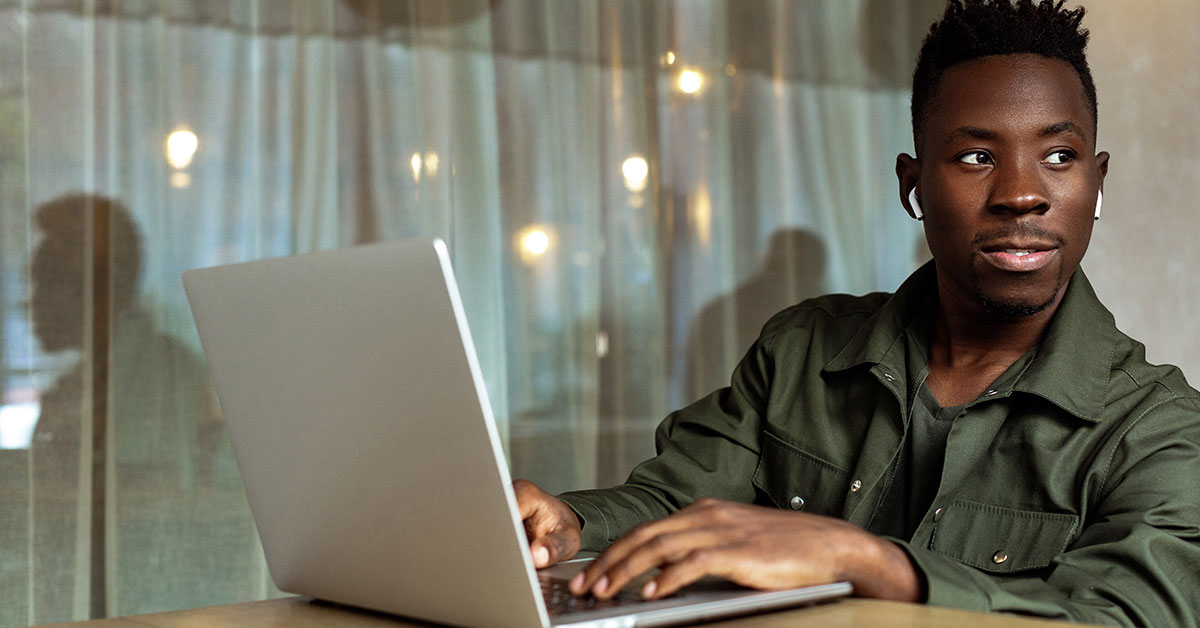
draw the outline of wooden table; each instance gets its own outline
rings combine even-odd
[[[61,624],[55,626],[83,628],[321,628],[332,626],[352,628],[387,628],[429,626],[424,623],[298,597],[280,599],[161,613]],[[994,614],[988,614],[894,602],[849,598],[816,605],[704,624],[705,628],[774,628],[810,626],[824,628],[870,627],[875,628],[1060,628],[1070,625],[1061,622]]]

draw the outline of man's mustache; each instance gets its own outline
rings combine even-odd
[[[976,246],[991,242],[1016,239],[1025,240],[1034,240],[1053,243],[1059,246],[1065,245],[1065,239],[1062,235],[1029,222],[1015,222],[987,231],[979,233],[974,237],[972,244]]]

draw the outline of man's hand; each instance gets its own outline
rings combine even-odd
[[[609,599],[636,577],[655,567],[662,570],[642,588],[643,598],[661,598],[707,575],[718,576],[744,586],[761,589],[782,589],[850,580],[859,596],[916,602],[920,596],[920,581],[906,553],[897,546],[848,522],[833,518],[708,499],[703,499],[664,519],[640,525],[616,542],[571,582],[571,591],[579,596],[589,591],[598,598]]]
[[[561,500],[543,491],[531,482],[518,479],[512,483],[535,566],[541,569],[572,557],[578,552],[581,542],[581,529],[579,520],[572,510]]]

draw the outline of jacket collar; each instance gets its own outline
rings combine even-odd
[[[1113,315],[1099,300],[1081,267],[1073,276],[1043,341],[1037,356],[1023,375],[1013,386],[1013,390],[1037,395],[1082,419],[1094,422],[1102,420],[1119,335]]]
[[[847,370],[863,364],[879,364],[902,337],[905,331],[915,318],[931,316],[936,299],[936,271],[932,261],[915,271],[883,305],[880,309],[867,320],[837,355],[824,366],[824,372],[835,372]]]
[[[1069,282],[1060,305],[1032,362],[1012,385],[1011,390],[1039,396],[1083,420],[1099,422],[1102,417],[1119,332],[1112,315],[1099,300],[1082,269],[1078,269]],[[910,325],[931,315],[936,302],[936,274],[934,263],[930,262],[914,272],[824,368],[824,372],[838,372],[866,364],[874,365],[892,359],[888,354]]]

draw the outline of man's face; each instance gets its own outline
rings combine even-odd
[[[928,244],[937,266],[940,293],[945,305],[965,314],[980,314],[1010,319],[1030,315],[1057,304],[1063,289],[1083,257],[1090,239],[1098,191],[1107,168],[1107,154],[1095,154],[1094,122],[1078,75],[1068,63],[1038,55],[1026,54],[985,57],[953,66],[944,73],[931,102],[920,159],[912,162],[919,170],[916,181]]]

